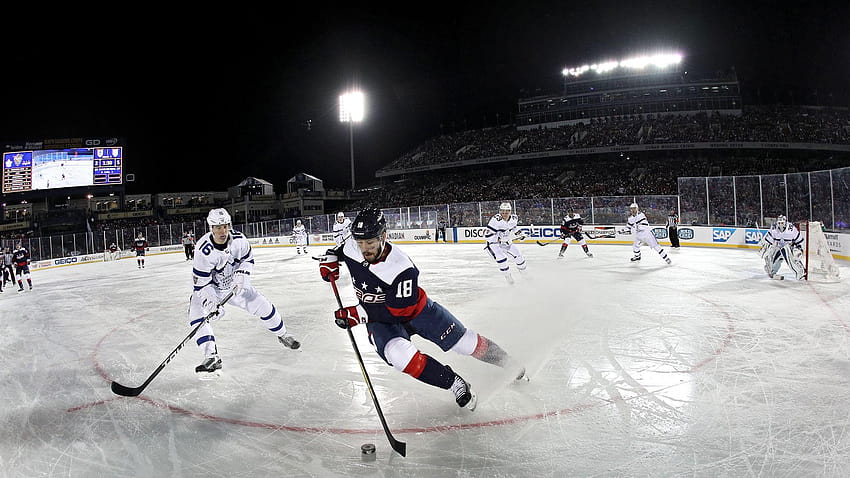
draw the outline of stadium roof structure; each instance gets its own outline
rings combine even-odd
[[[244,186],[263,185],[267,185],[272,186],[272,183],[265,180],[253,177],[247,177],[241,182],[236,186]]]

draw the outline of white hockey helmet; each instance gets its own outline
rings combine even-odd
[[[777,216],[776,224],[777,228],[781,231],[785,231],[787,227],[787,220],[786,216],[782,215]]]
[[[508,217],[511,215],[512,207],[510,203],[511,202],[504,202],[500,204],[499,209],[501,215],[504,216]]]
[[[639,207],[637,203],[636,202],[632,202],[629,207],[632,212],[636,214],[639,209]]]
[[[302,221],[299,219],[297,219],[296,222],[296,226],[298,226],[302,225]]]
[[[207,218],[207,222],[210,227],[218,225],[232,224],[231,217],[225,208],[217,208],[210,211]]]

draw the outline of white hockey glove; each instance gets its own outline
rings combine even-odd
[[[243,270],[236,270],[233,277],[234,287],[234,295],[238,295],[244,293],[247,288],[248,290],[251,286],[250,281],[250,272]]]
[[[219,319],[223,317],[226,310],[218,304],[220,301],[213,287],[211,285],[202,288],[195,292],[201,302],[203,309],[204,316],[214,313],[213,320]]]

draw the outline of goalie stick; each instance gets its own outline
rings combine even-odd
[[[208,314],[170,354],[166,358],[148,378],[138,387],[127,387],[115,381],[111,381],[111,388],[112,392],[118,395],[130,397],[138,396],[165,367],[177,354],[188,341],[192,339],[199,329],[211,319],[218,312],[215,311]],[[218,305],[218,308],[222,306],[232,298],[235,292],[232,289],[222,300]]]
[[[390,431],[377,399],[375,392],[369,377],[354,337],[350,327],[347,327],[346,330],[348,334],[356,356],[365,382],[384,430],[392,448],[404,458],[406,455],[406,443],[395,439]],[[330,282],[339,307],[341,310],[343,307],[335,280],[331,279]]]

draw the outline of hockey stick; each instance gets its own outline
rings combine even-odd
[[[208,314],[170,354],[166,358],[148,378],[139,387],[127,387],[115,381],[111,381],[111,388],[112,392],[118,395],[130,397],[138,396],[178,353],[187,342],[191,340],[201,327],[209,321],[218,312],[215,311]],[[234,291],[231,290],[222,300],[218,305],[220,307],[229,301],[234,295]]]
[[[406,443],[400,441],[394,438],[390,431],[377,399],[374,389],[368,375],[358,347],[350,327],[346,327],[347,331],[361,369],[361,371],[381,422],[384,430],[392,448],[404,458],[406,455]],[[331,279],[331,283],[333,291],[340,309],[344,308],[343,307],[335,280]]]
[[[538,240],[535,242],[540,246],[545,246],[551,244],[557,243],[562,241],[562,239],[557,239],[552,241],[546,242],[542,242]]]

